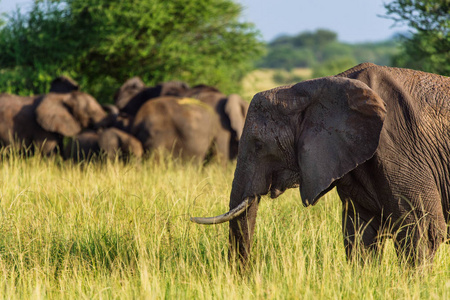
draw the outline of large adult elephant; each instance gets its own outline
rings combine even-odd
[[[159,83],[155,86],[147,87],[139,77],[134,77],[129,79],[119,88],[114,97],[115,104],[119,109],[121,113],[128,115],[132,117],[136,115],[141,106],[148,100],[162,96],[181,96],[187,91],[189,87],[186,83],[179,81],[171,81]]]
[[[217,116],[212,108],[197,99],[188,98],[172,97],[167,96],[154,99],[145,103],[138,112],[134,120],[131,133],[141,141],[145,150],[149,152],[164,150],[171,152],[173,156],[180,157],[186,161],[192,160],[196,162],[203,161],[211,148],[217,132],[216,124],[218,124]]]
[[[210,224],[229,221],[231,249],[245,262],[249,256],[260,196],[269,193],[273,199],[282,194],[286,189],[299,186],[302,200],[305,207],[314,204],[329,190],[336,186],[342,203],[344,243],[348,257],[352,257],[356,244],[361,243],[363,249],[379,250],[378,243],[384,236],[394,237],[396,249],[400,256],[414,263],[433,258],[437,248],[446,239],[450,205],[450,78],[406,69],[383,67],[367,63],[355,67],[339,75],[315,79],[259,93],[254,96],[250,106],[240,145],[240,149],[230,199],[230,211],[223,215],[211,218],[192,218],[196,222]]]
[[[238,94],[231,94],[227,96],[214,87],[203,85],[198,85],[187,91],[183,96],[197,99],[211,107],[215,112],[218,118],[216,119],[218,122],[215,126],[217,131],[215,141],[215,152],[221,158],[219,159],[227,160],[236,158],[238,151],[238,145],[241,137],[248,108],[248,103],[241,98]]]
[[[28,97],[24,97],[8,94],[0,94],[0,144],[4,146],[13,146],[18,149],[28,148],[35,146],[45,154],[49,154],[55,151],[57,146],[62,147],[62,136],[73,136],[87,128],[96,128],[107,125],[110,120],[105,112],[97,101],[91,96],[83,92],[76,91],[69,93],[50,93],[43,96]]]

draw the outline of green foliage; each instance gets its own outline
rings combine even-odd
[[[338,58],[330,59],[326,61],[314,68],[313,69],[313,73],[312,77],[316,78],[321,77],[329,76],[338,74],[356,65],[357,63],[355,60],[350,57],[340,57],[342,58]]]
[[[397,0],[385,5],[388,17],[398,23],[405,23],[414,31],[409,35],[404,35],[401,37],[402,47],[402,51],[394,57],[393,62],[396,66],[412,68],[434,73],[450,76],[450,0],[428,0],[424,1],[410,0]]]
[[[258,33],[251,24],[240,22],[241,6],[230,0],[146,0],[142,1],[98,0],[42,0],[37,2],[26,16],[17,11],[0,31],[0,68],[5,72],[22,73],[28,86],[12,81],[5,82],[0,80],[0,89],[4,90],[6,86],[14,86],[14,92],[21,93],[39,92],[49,83],[47,79],[42,80],[33,72],[29,73],[29,68],[36,70],[46,78],[53,78],[65,72],[79,82],[82,87],[103,102],[111,100],[114,91],[127,79],[133,76],[139,76],[149,85],[168,80],[183,80],[191,84],[205,83],[217,86],[225,91],[236,90],[238,81],[253,67],[252,60],[262,54],[262,44],[258,39]],[[29,88],[29,82],[36,83],[38,88]]]
[[[308,79],[308,77],[296,75],[296,74],[291,72],[287,72],[283,70],[278,70],[274,73],[273,78],[274,82],[280,85],[290,84],[291,83],[295,83]]]
[[[373,43],[368,43],[350,44],[339,42],[337,38],[337,34],[331,31],[320,29],[314,32],[304,32],[294,36],[282,36],[277,38],[268,44],[268,48],[267,55],[260,60],[259,66],[266,68],[282,68],[288,70],[295,68],[313,68],[313,76],[335,74],[345,70],[340,68],[346,68],[362,62],[372,62],[381,65],[389,65],[391,60],[391,56],[397,53],[397,44],[393,41],[388,41]]]

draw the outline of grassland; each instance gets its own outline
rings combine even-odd
[[[205,216],[223,213],[227,208],[235,164],[230,163],[226,168],[213,164],[204,167],[168,162],[153,163],[149,161],[125,165],[117,162],[104,164],[78,165],[63,162],[57,158],[43,159],[39,157],[24,158],[0,156],[0,299],[6,299],[212,299],[450,299],[450,250],[448,245],[441,246],[432,267],[414,269],[399,265],[391,243],[387,243],[385,253],[380,259],[364,264],[347,262],[342,243],[340,201],[334,191],[328,193],[315,207],[303,208],[297,190],[290,190],[275,200],[263,197],[259,210],[251,263],[245,272],[237,272],[228,260],[228,225],[202,226],[191,223],[188,216]],[[274,70],[258,70],[247,78],[246,92],[249,101],[255,92],[280,85],[273,81]]]
[[[329,192],[315,207],[303,208],[297,190],[290,190],[276,200],[263,198],[258,217],[252,263],[246,272],[240,273],[232,269],[227,254],[227,225],[201,226],[189,222],[189,215],[202,216],[221,213],[226,209],[235,165],[231,164],[226,168],[213,164],[203,167],[170,163],[134,163],[127,165],[113,163],[82,166],[62,162],[57,159],[41,159],[37,157],[23,159],[3,158],[0,170],[0,298],[64,299],[71,298],[102,299],[116,298],[127,299],[373,299],[450,299],[450,249],[446,244],[440,248],[433,266],[422,270],[406,268],[398,265],[392,246],[388,244],[383,258],[363,265],[346,262],[340,230],[340,204],[335,192]]]
[[[262,91],[273,88],[278,86],[300,82],[300,81],[311,78],[312,70],[307,68],[296,68],[289,71],[281,69],[259,69],[255,70],[250,73],[243,79],[242,84],[243,93],[242,96],[246,99],[250,101],[255,93]]]

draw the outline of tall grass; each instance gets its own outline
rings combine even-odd
[[[234,169],[233,163],[226,168],[212,164],[205,167],[162,162],[158,163],[144,162],[125,165],[117,163],[75,165],[55,159],[13,157],[3,157],[0,168],[0,298],[83,298],[158,299],[162,298],[215,299],[419,299],[427,298],[444,299],[450,297],[450,259],[448,246],[444,245],[439,250],[432,268],[422,271],[398,265],[392,245],[387,244],[383,257],[363,265],[346,261],[342,240],[340,202],[335,192],[328,193],[316,206],[306,209],[302,206],[297,190],[290,190],[276,200],[265,198],[261,201],[250,267],[245,273],[237,273],[232,267],[227,255],[228,229],[227,225],[201,226],[189,222],[189,215],[202,216],[222,213],[227,209]]]

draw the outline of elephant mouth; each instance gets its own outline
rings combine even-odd
[[[271,185],[269,188],[270,196],[273,200],[274,199],[278,197],[284,193],[287,189],[300,187],[299,186],[299,181],[298,172],[296,172],[292,170],[288,170],[284,172],[274,173],[271,177]]]
[[[285,189],[273,188],[271,188],[270,191],[270,196],[273,200],[274,199],[278,197],[285,192]]]

